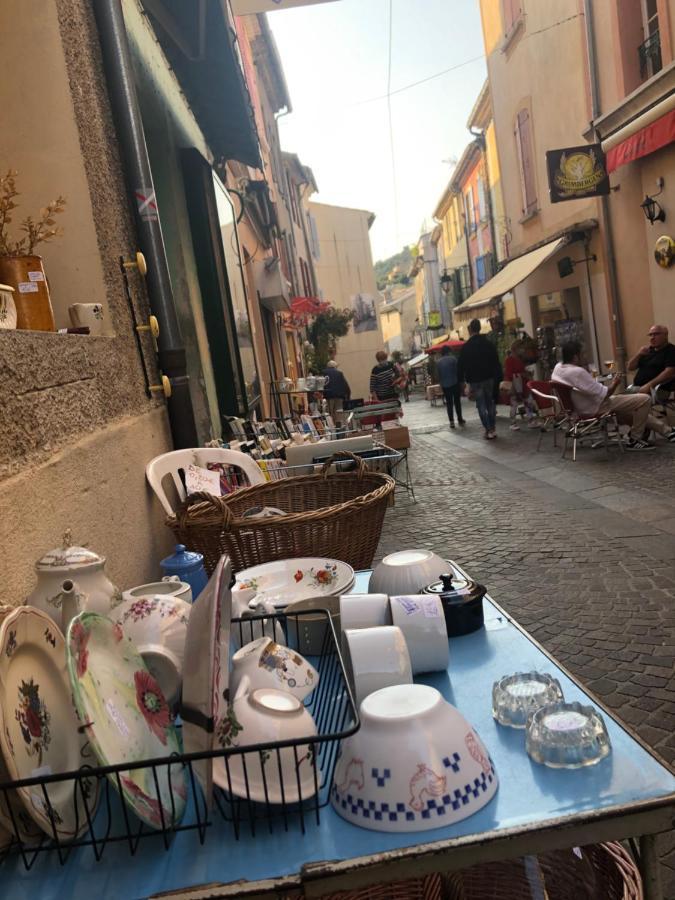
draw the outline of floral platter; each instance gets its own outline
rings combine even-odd
[[[275,606],[281,608],[296,600],[320,595],[335,596],[348,592],[354,583],[354,569],[346,563],[337,560],[321,558],[298,558],[271,562],[240,571],[236,576],[235,590],[249,589],[257,592],[257,596],[251,601],[251,606],[255,606],[260,601],[269,601]]]
[[[83,612],[70,621],[66,642],[67,665],[75,704],[99,763],[104,766],[168,757],[182,752],[167,701],[131,640],[125,636],[120,625],[99,614]],[[187,797],[187,785],[184,770],[179,762],[150,768],[141,767],[119,774],[124,799],[142,821],[156,829],[177,824],[183,816]],[[118,775],[109,775],[113,784],[118,788]]]
[[[16,780],[75,771],[94,762],[94,755],[87,736],[80,731],[80,721],[72,703],[66,660],[65,641],[62,633],[49,616],[31,607],[21,606],[7,616],[0,629],[0,707],[2,714],[0,741],[4,765],[0,764],[0,780]],[[16,827],[21,838],[29,843],[37,839],[42,832],[62,840],[79,836],[87,827],[86,807],[92,816],[98,801],[98,785],[95,778],[82,778],[77,789],[72,779],[46,784],[46,794],[39,785],[18,788],[11,798],[0,800],[0,822],[13,833],[12,818],[16,819]],[[16,799],[20,800],[21,810],[17,810]]]

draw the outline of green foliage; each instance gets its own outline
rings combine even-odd
[[[330,309],[317,315],[308,326],[307,332],[310,346],[305,348],[305,359],[307,370],[316,373],[322,373],[332,355],[336,352],[338,339],[345,336],[349,330],[349,326],[354,317],[354,310],[330,308]]]
[[[56,225],[55,216],[64,212],[66,201],[64,197],[60,196],[40,210],[37,220],[28,215],[19,225],[19,230],[24,232],[24,237],[13,242],[9,234],[8,227],[12,222],[13,212],[18,206],[14,199],[19,196],[15,180],[18,172],[9,169],[6,175],[0,177],[0,256],[31,255],[39,244],[48,242],[62,235],[62,229]]]
[[[379,261],[375,263],[374,268],[378,290],[383,290],[387,287],[396,284],[401,284],[405,285],[409,283],[409,279],[407,274],[413,262],[413,253],[410,247],[406,246],[398,253],[384,260]]]

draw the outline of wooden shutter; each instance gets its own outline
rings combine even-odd
[[[522,12],[521,4],[521,0],[503,0],[504,26],[504,33],[509,34],[513,27],[520,17]]]
[[[528,109],[522,109],[518,114],[516,122],[516,139],[521,171],[521,180],[523,204],[523,215],[527,215],[537,210],[537,197],[535,179],[531,123]]]

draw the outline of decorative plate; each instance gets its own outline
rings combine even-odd
[[[227,687],[228,659],[230,638],[231,598],[229,587],[232,575],[229,558],[222,556],[207,585],[193,604],[188,622],[184,653],[181,716],[183,723],[183,741],[186,752],[205,752],[214,748],[214,728],[222,692]],[[212,762],[208,760],[192,764],[210,806],[212,796]]]
[[[79,732],[80,722],[72,704],[63,635],[48,616],[31,607],[19,607],[4,620],[0,633],[0,707],[3,711],[0,745],[9,779],[14,780],[77,770],[95,761],[87,736]],[[65,840],[75,837],[87,828],[87,819],[83,797],[70,780],[46,785],[48,800],[40,786],[18,788],[16,793],[32,820],[47,834]],[[98,789],[96,779],[82,779],[90,816],[96,811]],[[19,830],[30,840],[36,833],[24,820],[19,820]],[[8,818],[8,810],[3,809],[5,826]]]
[[[125,637],[121,627],[100,614],[83,612],[71,620],[67,636],[67,662],[74,701],[94,751],[101,765],[107,766],[166,757],[180,752],[180,745],[167,702],[156,681],[150,674],[131,640]],[[151,768],[134,769],[119,775],[125,801],[142,821],[154,828],[167,827],[180,821],[184,812],[187,794],[185,774],[181,764],[156,766],[157,785]],[[118,788],[117,776],[112,774],[109,779]]]
[[[294,600],[321,595],[336,596],[347,592],[354,583],[354,569],[342,561],[322,558],[298,558],[276,561],[243,570],[236,575],[236,589],[252,589],[258,593],[260,599],[268,600],[278,607],[284,607]]]

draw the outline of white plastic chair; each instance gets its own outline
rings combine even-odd
[[[217,463],[238,468],[243,471],[251,485],[255,485],[265,483],[265,478],[259,466],[251,457],[238,451],[216,448],[196,448],[172,451],[156,457],[146,465],[146,477],[151,487],[168,515],[173,515],[174,511],[163,487],[163,481],[166,476],[170,475],[180,501],[186,500],[186,493],[181,474],[190,464],[206,468],[208,463]]]

